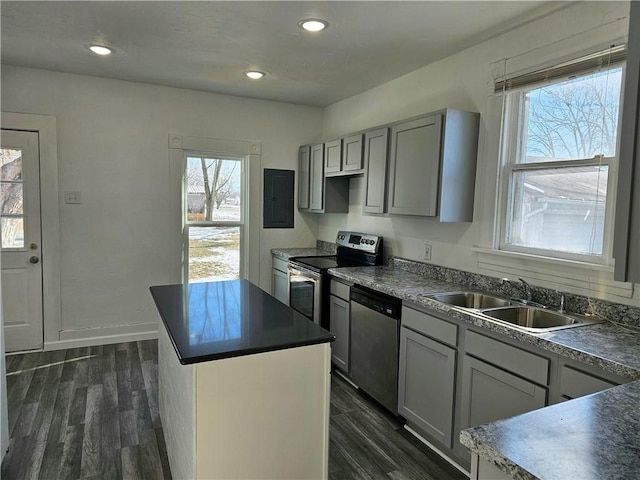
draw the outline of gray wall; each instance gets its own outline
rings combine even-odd
[[[60,217],[62,330],[84,337],[102,335],[99,330],[83,330],[119,326],[118,332],[127,332],[127,326],[157,322],[157,314],[148,290],[148,286],[167,283],[169,279],[167,239],[181,233],[172,230],[166,213],[170,210],[168,134],[260,142],[262,146],[262,168],[296,169],[298,144],[313,141],[321,130],[322,109],[84,76],[7,66],[2,68],[2,111],[49,115],[57,118]],[[261,230],[260,235],[260,283],[263,288],[271,288],[270,249],[274,247],[315,245],[317,220],[296,215],[294,230]],[[82,191],[82,205],[65,205],[62,200],[64,190]],[[262,198],[259,190],[250,194]]]

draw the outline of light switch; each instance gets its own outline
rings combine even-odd
[[[81,192],[79,191],[65,191],[65,204],[81,204]]]

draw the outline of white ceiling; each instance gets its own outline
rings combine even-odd
[[[567,2],[517,1],[333,1],[237,2],[215,1],[195,2],[169,1],[49,2],[1,1],[1,61],[6,64],[105,77],[315,106],[325,106],[376,86],[565,6]],[[323,32],[312,34],[303,31],[296,24],[306,17],[326,19],[331,26]],[[98,57],[85,48],[93,42],[111,46],[116,53],[108,57]],[[248,69],[266,70],[270,74],[262,81],[251,81],[241,75]]]

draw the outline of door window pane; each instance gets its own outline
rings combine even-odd
[[[188,228],[189,234],[189,255],[188,278],[191,283],[238,279],[240,268],[240,227],[225,227],[215,226],[199,227],[193,226]]]
[[[530,247],[581,254],[602,255],[603,245],[608,172],[608,166],[554,168],[513,172],[512,184],[512,205],[507,244],[523,247]]]
[[[232,221],[237,222],[241,221],[241,189],[242,161],[235,159],[227,159],[187,156],[187,220],[191,222],[216,221]]]
[[[1,241],[1,248],[24,248],[24,223],[22,218],[0,217]]]
[[[22,151],[14,149],[0,149],[0,181],[21,181],[22,177]]]
[[[23,191],[23,184],[14,182],[0,182],[0,214],[5,215],[9,214],[18,215],[23,214],[23,200],[24,196]]]
[[[4,148],[0,150],[0,215],[2,215],[0,226],[1,230],[1,248],[24,248],[24,221],[22,217],[23,213],[24,195],[22,179],[22,151],[17,149],[8,149]]]

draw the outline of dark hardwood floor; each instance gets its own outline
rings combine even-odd
[[[334,480],[352,479],[437,480],[468,480],[467,476],[463,474],[428,448],[403,428],[402,422],[364,394],[354,388],[334,373],[332,377],[329,460],[329,479]]]
[[[171,479],[158,407],[157,341],[144,341],[49,352],[39,352],[6,356],[10,439],[9,449],[1,465],[1,478],[9,480],[39,479]],[[402,428],[401,423],[370,399],[353,388],[337,375],[332,377],[329,478],[333,480],[350,479],[394,479],[461,480],[467,478],[430,451]]]

